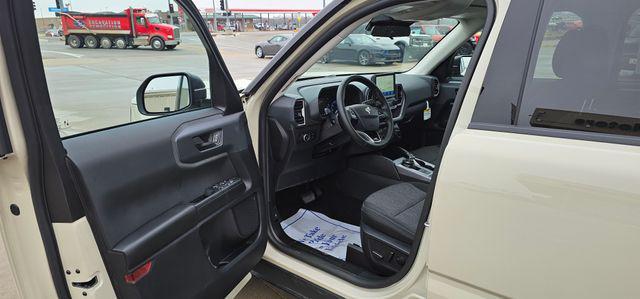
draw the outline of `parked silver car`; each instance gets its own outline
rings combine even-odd
[[[254,52],[258,58],[263,58],[267,56],[274,56],[293,36],[293,34],[280,34],[274,36],[268,40],[260,43],[256,44]]]

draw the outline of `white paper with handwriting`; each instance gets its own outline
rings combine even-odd
[[[300,209],[296,214],[281,222],[281,226],[286,234],[293,239],[308,246],[320,251],[325,254],[338,258],[342,260],[346,260],[347,244],[352,243],[361,246],[360,235],[360,229],[359,227],[332,219],[321,213],[316,212],[304,209]]]

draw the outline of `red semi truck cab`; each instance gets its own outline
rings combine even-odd
[[[162,23],[158,15],[142,8],[129,8],[120,13],[105,12],[101,13],[84,13],[76,12],[62,13],[62,23],[66,44],[73,48],[80,48],[84,47],[91,48],[114,48],[124,49],[128,47],[136,48],[140,46],[150,46],[156,50],[173,49],[180,44],[180,32],[179,27]]]

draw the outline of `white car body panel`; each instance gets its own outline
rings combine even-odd
[[[635,146],[469,129],[469,124],[481,90],[487,68],[509,1],[501,0],[497,2],[496,20],[473,76],[443,158],[430,214],[429,283],[429,298],[513,297],[522,298],[640,298],[640,287],[637,283],[640,264],[637,254],[640,250],[640,192],[637,184],[640,180],[640,148]],[[463,291],[473,295],[461,295]]]

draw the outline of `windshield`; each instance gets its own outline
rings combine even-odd
[[[365,44],[371,44],[375,43],[375,41],[371,36],[365,35],[361,35],[353,34],[350,36],[350,40],[352,43]]]
[[[435,20],[414,22],[411,26],[409,36],[392,38],[372,36],[365,28],[367,23],[361,25],[325,55],[305,73],[300,77],[321,77],[335,75],[393,72],[405,72],[412,68],[459,23],[454,19],[444,18]]]
[[[157,15],[147,15],[146,17],[149,23],[152,24],[160,24],[162,23]]]

